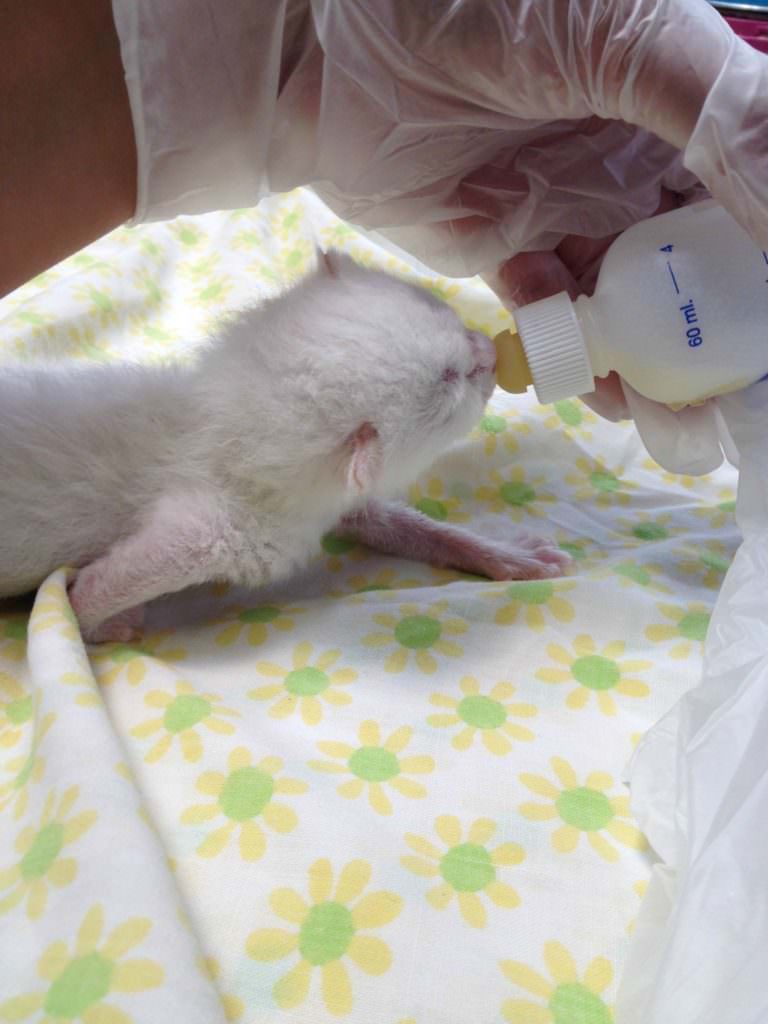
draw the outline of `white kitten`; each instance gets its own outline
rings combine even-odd
[[[215,579],[255,586],[289,574],[317,550],[321,535],[340,521],[361,540],[389,551],[500,578],[557,575],[567,560],[550,542],[519,533],[512,547],[482,541],[403,506],[382,504],[380,499],[399,491],[476,423],[493,388],[494,350],[484,335],[466,331],[455,314],[425,291],[380,272],[363,269],[339,254],[330,254],[315,273],[278,298],[231,319],[192,365],[164,367],[109,366],[72,369],[6,369],[0,375],[0,597],[26,592],[60,565],[81,567],[69,594],[87,639],[130,639],[141,622],[141,603],[165,593]]]

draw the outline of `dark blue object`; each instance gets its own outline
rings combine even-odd
[[[747,18],[754,17],[760,18],[768,16],[768,0],[748,0],[748,2],[719,2],[719,0],[710,0],[713,6],[722,12],[725,16],[739,16]]]

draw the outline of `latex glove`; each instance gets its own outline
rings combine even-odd
[[[674,411],[639,394],[614,372],[607,377],[596,380],[596,391],[580,396],[584,402],[605,418],[614,421],[633,418],[646,447],[655,460],[671,472],[698,475],[710,472],[720,465],[724,456],[737,465],[736,452],[714,401]],[[567,237],[554,252],[524,253],[507,261],[496,274],[486,275],[486,279],[507,306],[512,309],[565,290],[573,297],[593,292],[603,255],[617,235],[594,241],[578,237]],[[665,190],[656,213],[661,213],[678,206],[678,197]]]
[[[278,114],[301,115],[307,132],[301,144],[283,121],[282,134],[291,147],[270,158],[270,180],[280,188],[309,181],[341,216],[386,233],[430,264],[456,276],[489,269],[512,252],[555,248],[567,234],[602,238],[654,213],[664,184],[677,192],[691,190],[699,179],[758,237],[768,241],[768,175],[761,176],[768,147],[762,128],[768,108],[768,58],[748,48],[704,0],[475,0],[404,5],[396,0],[370,0],[356,5],[337,0],[313,0],[312,9],[320,52],[308,50],[281,95]]]
[[[386,229],[396,241],[437,269],[459,277],[494,268],[512,253],[555,248],[568,235],[602,238],[654,213],[663,186],[687,193],[700,178],[762,243],[768,246],[768,136],[763,130],[768,102],[767,58],[747,47],[704,0],[435,0],[408,4],[397,0],[288,0],[270,5],[241,0],[215,5],[203,0],[113,0],[139,149],[139,219],[252,204],[263,194],[310,184],[341,217],[369,228]]]
[[[591,295],[594,290],[603,256],[619,233],[614,233],[603,238],[591,239],[580,236],[567,236],[553,251],[521,253],[507,260],[494,272],[482,275],[507,308],[513,311],[520,306],[566,291],[573,300],[582,294]],[[613,371],[607,378],[596,378],[596,388],[594,392],[580,396],[585,403],[604,418],[614,422],[632,418],[624,388],[626,383]],[[654,214],[666,212],[681,204],[679,196],[664,188]]]

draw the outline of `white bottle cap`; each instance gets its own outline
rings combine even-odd
[[[514,312],[515,325],[523,346],[538,400],[544,404],[594,391],[594,377],[585,340],[571,300],[566,291],[521,307]]]

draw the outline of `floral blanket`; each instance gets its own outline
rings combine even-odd
[[[633,922],[653,860],[631,816],[622,772],[638,738],[700,676],[702,643],[715,594],[738,542],[733,516],[735,478],[729,470],[700,480],[668,476],[649,460],[631,426],[602,423],[576,400],[549,407],[498,393],[474,434],[439,460],[408,496],[425,513],[500,538],[517,522],[552,534],[575,559],[570,576],[554,582],[496,583],[387,558],[330,535],[307,572],[287,585],[256,594],[211,587],[157,603],[143,644],[84,648],[66,598],[64,572],[53,573],[30,604],[0,610],[0,1022],[324,1024],[337,1019],[367,1024],[608,1024]],[[410,275],[449,301],[468,323],[493,335],[510,319],[480,282],[442,280],[336,220],[311,194],[298,192],[249,209],[117,231],[0,302],[0,355],[3,360],[161,360],[190,353],[219,314],[300,275],[311,265],[315,243],[348,249],[357,259]]]

